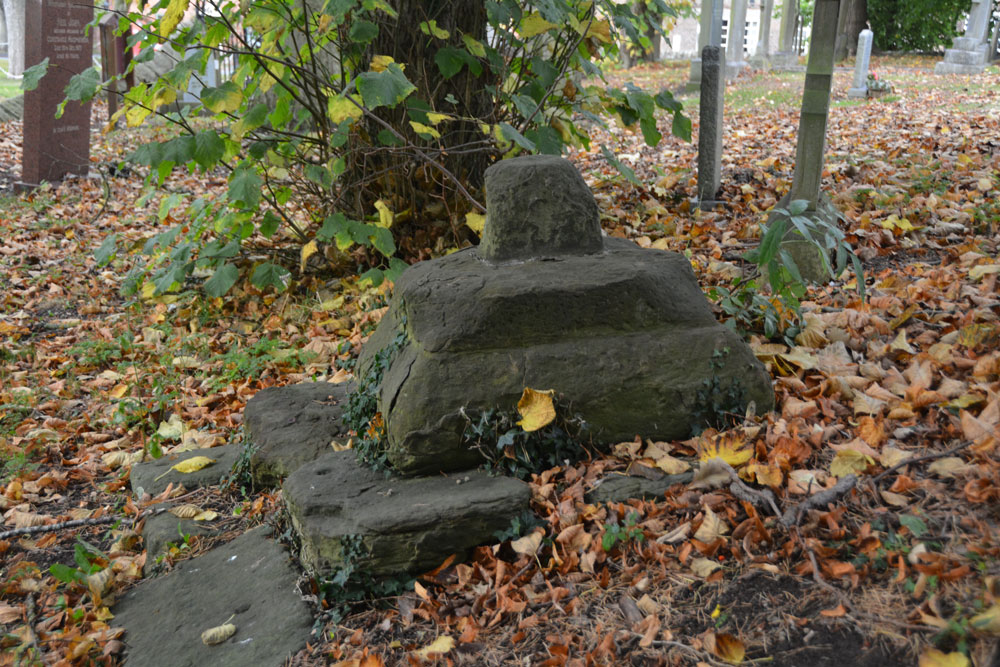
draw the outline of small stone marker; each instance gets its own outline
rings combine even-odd
[[[856,58],[853,85],[848,91],[848,98],[866,98],[868,93],[867,81],[873,37],[872,30],[864,29],[859,35],[858,46]]]
[[[85,27],[93,18],[93,6],[73,0],[27,0],[25,8],[25,66],[31,67],[49,58],[48,71],[36,89],[28,92],[24,96],[22,172],[20,188],[34,188],[43,181],[57,182],[68,174],[86,175],[89,169],[90,103],[68,102],[62,117],[55,119],[57,107],[64,98],[64,90],[72,76],[90,68],[92,61],[92,40]]]
[[[946,50],[944,60],[935,65],[935,74],[977,74],[983,72],[989,61],[989,53],[990,41],[988,35],[990,20],[992,13],[992,0],[973,0],[964,35],[953,40],[953,47]]]
[[[702,51],[702,69],[698,139],[698,197],[699,205],[702,210],[710,210],[716,203],[716,194],[720,186],[721,174],[722,141],[725,82],[722,70],[722,51],[720,47],[708,45]]]

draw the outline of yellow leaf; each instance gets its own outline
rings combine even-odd
[[[708,577],[713,572],[722,566],[717,562],[703,557],[692,560],[690,567],[693,572],[700,577]]]
[[[195,456],[180,462],[171,467],[172,469],[185,474],[195,472],[202,469],[215,462],[217,460],[204,456]]]
[[[392,211],[384,201],[380,199],[375,202],[375,206],[379,214],[379,220],[377,224],[382,227],[389,228],[393,225],[394,215]]]
[[[371,68],[373,72],[380,72],[396,61],[392,59],[392,56],[373,56]],[[400,65],[399,68],[404,69],[406,65]]]
[[[304,273],[306,268],[307,262],[309,257],[318,252],[318,245],[316,241],[312,240],[302,246],[300,253],[300,273]]]
[[[536,529],[535,531],[525,536],[511,542],[511,548],[517,553],[524,555],[534,556],[539,548],[541,544],[544,534],[544,530],[540,529]]]
[[[348,119],[352,119],[357,120],[363,116],[363,111],[349,99],[338,95],[338,96],[329,96],[327,105],[328,107],[327,112],[328,116],[333,123],[338,124]]]
[[[100,605],[100,601],[111,585],[114,579],[114,574],[111,567],[107,567],[102,570],[86,577],[86,582],[89,590],[96,605]]]
[[[143,299],[150,299],[154,296],[156,289],[155,284],[151,282],[147,282],[142,285],[141,291],[141,295]]]
[[[971,267],[969,270],[969,277],[974,280],[979,280],[986,275],[1000,273],[1000,264],[981,264]]]
[[[411,120],[410,124],[414,131],[419,135],[425,134],[437,139],[441,138],[440,132],[430,126]]]
[[[183,519],[189,519],[193,518],[204,511],[197,506],[192,504],[183,504],[178,506],[170,508],[168,512],[177,517]]]
[[[177,93],[176,89],[168,87],[157,90],[153,97],[151,107],[155,109],[163,105],[171,104],[176,101]]]
[[[818,363],[818,358],[801,347],[796,347],[791,352],[775,355],[778,357],[799,367],[804,370],[810,370],[816,367]]]
[[[201,633],[201,639],[203,643],[210,646],[218,644],[223,642],[230,638],[236,631],[236,626],[230,622],[222,625],[207,629]]]
[[[554,390],[540,391],[529,388],[525,388],[517,405],[517,409],[522,418],[517,424],[526,432],[532,432],[540,429],[553,421],[556,415],[552,397]]]
[[[448,635],[442,635],[436,639],[429,645],[415,652],[422,660],[427,660],[431,654],[445,654],[451,651],[455,645],[455,640]]]
[[[699,444],[699,460],[704,462],[714,458],[719,458],[734,467],[738,467],[749,461],[753,454],[753,449],[745,445],[742,439],[737,436],[726,434],[722,434],[703,439]]]
[[[171,363],[175,368],[182,369],[188,369],[199,368],[201,364],[197,357],[184,355],[185,356],[177,356],[173,358]]]
[[[584,38],[594,37],[598,41],[604,43],[611,43],[612,39],[611,35],[610,24],[607,20],[601,20],[592,22]]]
[[[858,474],[864,472],[872,461],[870,457],[854,449],[847,449],[845,448],[837,452],[831,465],[830,470],[831,474],[839,478],[844,477],[850,474]]]
[[[128,385],[124,384],[119,384],[109,391],[109,394],[111,397],[120,399],[127,393],[128,389]]]
[[[975,631],[996,636],[1000,636],[1000,603],[994,603],[989,609],[970,618],[968,623]]]
[[[987,192],[992,188],[992,183],[990,179],[984,177],[977,180],[977,189],[982,192]]]
[[[717,656],[726,662],[731,664],[738,665],[743,661],[745,654],[745,647],[739,639],[729,634],[720,634],[715,637],[715,647],[714,651]]]
[[[195,521],[212,521],[218,517],[218,513],[212,510],[205,510],[194,516],[193,519]]]
[[[694,538],[706,543],[710,543],[729,532],[729,528],[722,519],[709,508],[705,507],[705,517],[700,526],[694,535]]]
[[[160,423],[157,429],[157,435],[164,439],[169,440],[179,439],[186,429],[184,423],[178,415],[175,413],[170,416],[168,420]]]
[[[690,464],[686,461],[677,458],[670,455],[666,455],[656,460],[656,466],[668,474],[679,474],[685,472],[691,468]]]
[[[549,22],[542,17],[539,12],[535,11],[522,18],[518,31],[523,39],[527,39],[557,27],[557,25]]]
[[[970,667],[971,663],[967,657],[961,653],[957,652],[953,652],[946,654],[934,648],[927,647],[919,658],[919,667]]]
[[[168,37],[182,19],[188,8],[189,0],[171,0],[160,22],[158,30],[159,35],[164,38]]]
[[[467,50],[473,55],[480,58],[486,58],[486,53],[483,44],[475,39],[468,35],[463,35],[462,38]]]
[[[482,214],[474,212],[470,212],[466,214],[466,225],[476,233],[476,234],[481,236],[485,225],[486,216]]]
[[[427,115],[429,121],[432,125],[436,125],[443,121],[449,120],[450,116],[446,114],[435,113],[429,112]]]
[[[890,345],[890,350],[904,352],[910,354],[916,354],[916,350],[907,342],[906,330],[900,330],[896,337]]]

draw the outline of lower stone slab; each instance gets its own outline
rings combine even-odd
[[[150,515],[145,521],[141,532],[144,546],[147,553],[144,571],[147,575],[151,572],[156,570],[158,565],[157,559],[168,550],[170,544],[181,546],[186,543],[185,537],[197,537],[215,535],[218,531],[211,522],[197,521],[190,519],[181,519],[167,511]],[[155,508],[171,507],[177,505],[171,502],[170,504],[153,506]]]
[[[167,454],[161,458],[134,465],[130,475],[130,483],[134,493],[139,498],[144,492],[154,496],[164,491],[169,484],[182,485],[189,490],[195,488],[214,485],[228,477],[240,454],[239,448],[232,445]],[[183,473],[172,469],[176,464],[196,456],[204,456],[215,460],[210,465],[189,473]]]
[[[349,439],[348,432],[341,419],[347,400],[350,385],[319,382],[309,382],[262,390],[251,399],[244,410],[244,420],[248,439],[254,449],[251,459],[252,474],[256,483],[262,486],[275,486],[300,466],[331,450],[331,442],[345,443]]]
[[[326,454],[313,464],[301,467],[287,478],[283,486],[283,496],[293,525],[301,538],[301,560],[306,567],[319,574],[335,572],[352,556],[345,547],[353,536],[361,537],[364,553],[351,560],[379,577],[421,573],[437,566],[450,555],[493,540],[493,533],[508,528],[512,519],[529,507],[530,492],[527,484],[514,478],[495,477],[476,471],[412,478],[387,477],[357,464],[353,450]]]
[[[312,614],[295,587],[299,574],[280,545],[267,537],[268,528],[258,528],[201,556],[181,563],[167,575],[141,583],[123,596],[113,609],[112,625],[125,628],[126,664],[138,667],[278,667],[306,644],[313,621]],[[204,645],[201,632],[228,622],[236,625],[236,632],[228,640],[213,646]]]

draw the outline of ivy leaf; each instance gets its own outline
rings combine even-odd
[[[366,106],[371,109],[386,106],[392,108],[411,94],[417,88],[406,77],[399,65],[391,62],[382,72],[366,72],[359,75],[357,79],[357,87]]]
[[[283,291],[287,288],[290,272],[282,267],[278,265],[268,262],[264,262],[256,267],[251,277],[251,283],[256,287],[263,290],[269,287],[275,287],[276,290]]]
[[[224,263],[218,267],[210,278],[204,283],[203,288],[208,295],[216,298],[224,296],[238,279],[239,275],[239,271],[237,267],[228,263]]]
[[[40,81],[46,75],[49,64],[49,58],[47,57],[37,64],[24,70],[21,83],[21,90],[26,92],[31,91],[36,89]]]

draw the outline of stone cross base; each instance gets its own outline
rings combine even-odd
[[[868,90],[866,86],[854,88],[856,87],[849,88],[847,94],[848,98],[852,99],[856,99],[865,98],[868,96]]]
[[[975,40],[964,37],[954,39],[954,48],[946,49],[944,60],[935,65],[935,74],[978,74],[983,72],[988,62],[988,47],[986,43],[975,44]]]
[[[790,52],[778,52],[770,55],[769,57],[772,67],[779,69],[786,69],[798,66],[798,54],[788,51]]]

